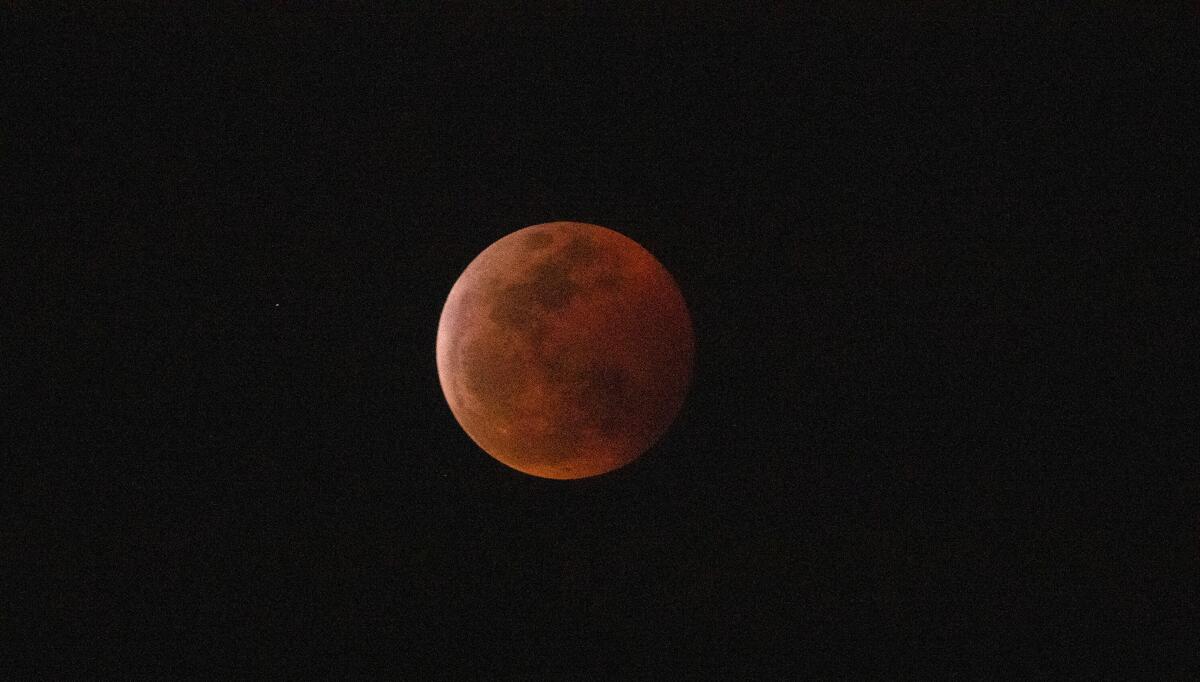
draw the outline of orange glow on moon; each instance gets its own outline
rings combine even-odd
[[[473,260],[452,287],[439,320],[435,350],[440,384],[452,412],[468,435],[491,456],[510,467],[538,477],[572,479],[602,474],[630,463],[661,437],[680,409],[690,381],[694,352],[693,330],[684,299],[670,274],[651,254],[634,241],[608,228],[576,222],[554,222],[527,227],[501,238]]]

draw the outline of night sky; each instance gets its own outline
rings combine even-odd
[[[423,9],[213,12],[126,4],[55,12],[20,1],[4,7],[2,163],[19,171],[0,209],[5,234],[33,249],[0,251],[7,308],[3,477],[19,490],[0,501],[0,617],[13,623],[0,666],[74,675],[231,676],[259,670],[344,675],[509,677],[797,679],[812,675],[1073,675],[1196,674],[1200,601],[1200,438],[1197,433],[1200,122],[1200,18],[1150,3],[1055,3],[1056,10],[983,12],[934,3],[739,4],[739,13],[697,18],[680,9],[593,12],[582,3],[535,3],[540,10],[502,11],[438,3]],[[671,431],[639,461],[605,476],[567,483],[508,470],[477,448],[454,420],[438,385],[433,346],[440,309],[454,280],[478,253],[511,230],[558,219],[610,226],[646,246],[676,277],[693,316],[698,352],[691,392]]]

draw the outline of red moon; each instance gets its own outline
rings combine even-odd
[[[574,479],[599,475],[624,466],[641,455],[662,436],[681,408],[690,380],[694,353],[693,329],[685,302],[672,276],[646,249],[618,232],[600,226],[574,222],[553,222],[526,227],[497,240],[470,263],[451,289],[440,318],[435,345],[440,385],[456,420],[477,445],[500,462],[525,474],[552,479]]]

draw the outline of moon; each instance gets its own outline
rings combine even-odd
[[[576,479],[604,474],[634,461],[663,436],[681,408],[690,382],[695,350],[691,320],[683,296],[671,275],[649,252],[633,240],[609,228],[578,222],[551,222],[520,229],[496,241],[473,260],[451,288],[440,317],[435,345],[439,382],[454,417],[473,441],[496,460],[525,474],[552,479]]]

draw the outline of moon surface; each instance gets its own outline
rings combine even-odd
[[[694,353],[693,329],[685,302],[672,276],[646,249],[618,232],[600,226],[574,222],[554,222],[525,227],[498,240],[476,257],[452,286],[440,318],[435,345],[440,385],[456,420],[477,445],[504,465],[531,475],[555,479],[574,479],[604,474],[634,461],[662,436],[679,411],[690,383]]]

